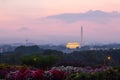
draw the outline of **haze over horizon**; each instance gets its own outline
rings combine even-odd
[[[0,43],[13,43],[17,42],[18,43],[23,42],[27,39],[31,42],[33,42],[43,44],[64,44],[68,42],[68,41],[72,42],[73,41],[80,41],[80,27],[83,26],[84,30],[84,42],[87,43],[96,43],[94,42],[101,43],[120,43],[120,37],[118,37],[120,32],[120,1],[118,0],[114,1],[106,0],[90,0],[85,1],[81,0],[64,0],[60,1],[52,0],[0,0],[0,11],[1,9],[0,18]]]

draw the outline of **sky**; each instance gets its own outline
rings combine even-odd
[[[75,41],[80,41],[80,27],[83,26],[84,32],[84,43],[88,44],[91,43],[119,43],[120,39],[118,35],[120,31],[120,4],[120,0],[0,0],[0,43],[22,43],[26,41],[42,44],[65,44],[70,41],[70,42]],[[82,17],[84,18],[73,21],[73,19],[76,19],[76,17],[72,15],[81,15],[83,16],[82,14],[86,15],[87,17]],[[64,19],[58,18],[58,17],[67,17],[65,16],[71,15],[67,19],[63,18]],[[105,13],[107,14],[105,14],[99,15],[100,12]],[[90,16],[95,13],[95,15],[91,17]],[[71,20],[71,22],[67,22],[69,21],[67,20]],[[91,13],[88,16],[87,15],[87,14]],[[57,18],[54,18],[56,15],[57,17]],[[65,14],[67,15],[62,15]],[[49,16],[50,18],[47,17]]]

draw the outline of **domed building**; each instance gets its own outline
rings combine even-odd
[[[66,46],[66,48],[71,49],[76,49],[81,48],[80,44],[77,42],[68,42]]]
[[[69,42],[66,44],[66,48],[71,49],[77,49],[82,47],[83,45],[83,28],[81,26],[81,35],[80,42]]]

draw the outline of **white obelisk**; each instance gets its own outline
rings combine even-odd
[[[82,48],[83,46],[83,27],[81,25],[81,42],[80,43]]]

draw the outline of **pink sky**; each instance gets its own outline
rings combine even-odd
[[[57,44],[61,44],[65,43],[69,41],[81,41],[79,40],[80,32],[80,26],[83,25],[85,33],[84,34],[84,40],[87,44],[87,42],[93,42],[91,43],[97,42],[101,42],[99,43],[106,42],[119,42],[120,40],[120,38],[116,37],[115,35],[119,34],[120,30],[120,19],[112,19],[106,24],[98,23],[90,21],[80,21],[74,22],[69,24],[61,20],[48,20],[43,21],[42,18],[45,17],[58,14],[67,13],[84,13],[90,10],[99,10],[107,12],[110,12],[115,11],[120,12],[120,0],[0,0],[0,39],[1,43],[18,42],[23,42],[27,39],[29,39],[31,43],[32,42],[37,42],[46,44],[49,43]]]
[[[75,1],[71,0],[0,0],[0,11],[1,9],[0,17],[3,17],[0,19],[6,19],[6,17],[11,18],[12,15],[13,18],[23,16],[34,17],[32,18],[40,16],[42,16],[40,17],[44,16],[56,14],[65,13],[76,13],[85,12],[91,10],[100,10],[109,12],[114,11],[120,11],[120,0],[73,0]]]
[[[75,1],[71,0],[43,0],[43,7],[44,13],[48,15],[53,14],[66,13],[71,12],[69,13],[74,13],[85,12],[91,10],[97,10],[108,11],[112,12],[110,11],[120,11],[120,0],[73,0]]]

